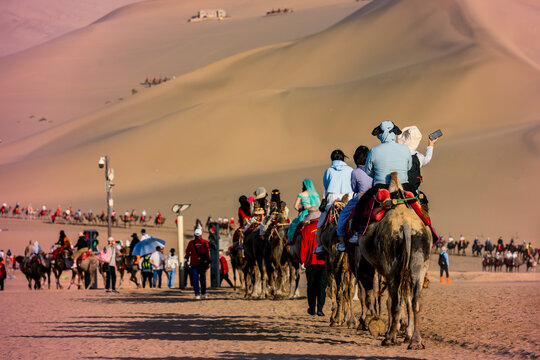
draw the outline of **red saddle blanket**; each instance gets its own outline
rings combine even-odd
[[[76,259],[77,265],[80,265],[81,262],[86,259],[90,256],[92,252],[90,251],[85,251]]]

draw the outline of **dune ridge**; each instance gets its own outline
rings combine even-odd
[[[14,190],[10,201],[19,200],[22,193],[29,199],[65,199],[94,207],[101,202],[100,173],[88,171],[105,151],[113,159],[118,181],[117,204],[122,204],[124,199],[166,209],[171,197],[199,200],[198,209],[188,216],[203,217],[210,213],[234,213],[237,196],[256,188],[254,179],[265,180],[264,174],[279,174],[268,186],[279,187],[287,198],[293,199],[304,176],[311,176],[322,193],[321,178],[332,148],[342,148],[350,155],[358,144],[376,145],[376,140],[370,136],[371,129],[382,120],[391,119],[401,126],[416,124],[425,133],[442,127],[445,137],[437,144],[434,162],[423,170],[434,216],[442,233],[461,229],[469,235],[479,231],[521,235],[533,240],[538,232],[538,215],[533,204],[540,198],[528,191],[540,173],[539,118],[540,75],[537,69],[512,51],[506,51],[505,43],[485,28],[468,6],[469,2],[462,0],[439,2],[381,0],[372,2],[328,29],[302,39],[260,47],[215,62],[116,104],[18,142],[2,145],[0,159],[3,172],[19,176],[1,178],[0,186]],[[55,188],[57,174],[69,174],[71,183]],[[525,204],[515,200],[528,197],[534,201]],[[79,190],[81,185],[87,189],[83,195]],[[39,195],[46,188],[49,196]]]

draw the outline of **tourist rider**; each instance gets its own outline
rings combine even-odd
[[[132,240],[129,245],[129,255],[132,256],[133,256],[133,249],[134,249],[136,244],[140,242],[139,238],[138,237],[137,233],[133,233],[131,236]]]
[[[356,206],[361,196],[372,187],[373,179],[365,173],[365,163],[370,149],[365,146],[361,145],[356,150],[353,158],[357,167],[351,174],[351,186],[355,195],[340,212],[337,227],[337,233],[339,242],[335,248],[339,251],[345,251],[346,247],[345,248],[344,238],[346,234],[346,227],[350,214]],[[356,232],[349,241],[354,244],[358,240]]]
[[[396,137],[401,134],[401,130],[391,121],[384,121],[372,131],[372,135],[377,137],[381,143],[370,150],[366,160],[365,170],[367,175],[373,178],[373,186],[360,197],[355,210],[355,221],[353,224],[353,229],[357,229],[360,224],[356,223],[361,217],[369,201],[376,193],[380,189],[387,189],[391,181],[391,173],[396,172],[399,180],[405,190],[410,191],[411,189],[408,182],[408,172],[412,164],[412,160],[410,150],[406,145],[396,143]]]
[[[289,241],[293,241],[296,230],[299,223],[303,221],[304,217],[308,214],[308,209],[313,206],[318,207],[320,204],[320,197],[315,188],[311,179],[304,179],[302,183],[302,192],[298,194],[294,207],[299,213],[297,217],[292,221],[288,229],[287,236]]]
[[[318,220],[316,241],[317,245],[315,253],[323,253],[323,247],[321,243],[321,234],[322,228],[326,220],[326,216],[328,211],[336,200],[341,200],[344,195],[348,194],[350,199],[352,196],[351,177],[353,169],[344,162],[346,157],[342,150],[337,149],[331,152],[331,159],[332,163],[330,167],[326,169],[323,179],[324,191],[324,200],[326,201],[326,205]]]
[[[434,145],[438,140],[439,138],[432,140],[428,138],[428,144],[425,155],[424,155],[417,151],[419,145],[422,138],[422,135],[419,129],[415,126],[409,126],[402,129],[402,133],[397,138],[398,143],[407,145],[410,150],[412,163],[409,171],[408,172],[408,181],[413,191],[414,195],[418,195],[418,189],[422,181],[421,170],[420,172],[421,167],[426,166],[431,161],[433,153]]]
[[[239,227],[244,227],[245,226],[247,221],[251,218],[251,211],[250,204],[247,197],[245,195],[241,195],[239,199],[240,206],[239,206],[238,211]]]

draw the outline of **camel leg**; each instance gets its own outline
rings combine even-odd
[[[412,298],[412,306],[414,321],[414,329],[410,345],[409,344],[408,349],[418,350],[419,349],[425,349],[420,333],[419,328],[419,318],[418,314],[420,310],[420,296],[422,288],[423,280],[424,276],[425,275],[421,274],[419,281],[415,282],[412,291],[413,291]]]
[[[389,323],[388,330],[386,334],[385,338],[382,343],[383,346],[397,345],[397,335],[400,323],[401,304],[400,303],[399,284],[400,278],[395,278],[390,280],[388,285],[389,289]]]
[[[412,339],[413,331],[415,326],[414,322],[415,318],[413,308],[412,301],[412,294],[409,294],[406,298],[406,302],[408,317],[408,323],[406,331],[405,342],[409,341]]]

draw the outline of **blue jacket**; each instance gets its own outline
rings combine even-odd
[[[325,171],[323,179],[323,183],[325,191],[325,197],[327,193],[343,194],[352,193],[351,180],[351,176],[353,169],[349,166],[343,161],[339,160],[333,160],[331,166]]]
[[[445,258],[447,266],[450,266],[449,262],[449,258],[447,252],[445,251],[441,251],[440,254],[441,255]]]
[[[390,184],[390,173],[397,172],[400,183],[408,183],[408,171],[412,165],[412,159],[410,151],[407,145],[395,143],[396,135],[391,131],[395,124],[389,121],[384,121],[380,126],[383,131],[377,136],[381,143],[370,150],[366,161],[365,168],[366,174],[373,178],[373,184]]]

